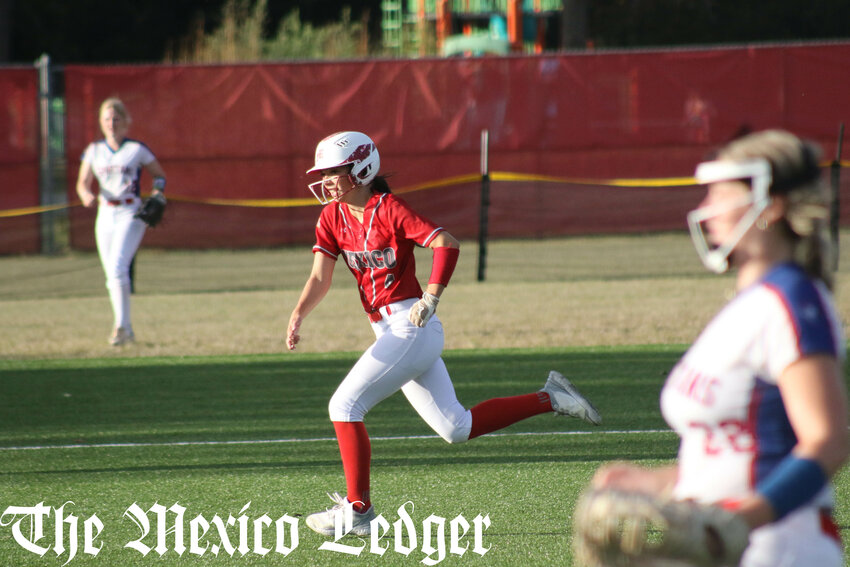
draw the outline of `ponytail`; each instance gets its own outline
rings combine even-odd
[[[791,221],[787,220],[783,223],[786,227],[794,244],[794,259],[806,272],[809,276],[821,280],[831,290],[833,285],[832,262],[833,247],[827,235],[827,223],[823,218],[807,219],[812,231],[804,235],[794,229]]]
[[[375,193],[391,193],[390,187],[385,176],[377,175],[371,183],[372,187],[372,191]]]
[[[802,266],[809,276],[821,280],[831,289],[833,284],[832,263],[832,246],[828,234],[829,211],[827,190],[821,179],[821,173],[817,160],[820,150],[810,143],[801,140],[799,144],[801,161],[791,161],[796,167],[790,168],[785,175],[777,175],[780,186],[775,192],[773,187],[771,193],[786,195],[787,205],[785,220],[794,242],[794,260]]]

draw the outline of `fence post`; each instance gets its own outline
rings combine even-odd
[[[830,167],[831,193],[830,216],[830,226],[833,248],[833,271],[837,271],[839,259],[839,240],[840,204],[840,178],[842,146],[844,134],[844,122],[839,125],[839,132],[836,150],[836,156]]]
[[[481,195],[479,225],[479,241],[477,282],[485,281],[488,229],[488,222],[490,199],[490,184],[488,160],[488,149],[489,133],[485,128],[481,133]]]
[[[39,83],[39,113],[40,135],[39,143],[40,151],[39,185],[40,191],[40,205],[45,206],[53,205],[53,163],[50,145],[52,133],[52,89],[50,57],[46,54],[42,54],[35,64],[38,71]],[[41,254],[52,254],[56,253],[55,215],[53,211],[46,211],[41,214]]]

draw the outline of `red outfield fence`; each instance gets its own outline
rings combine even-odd
[[[86,144],[99,136],[95,113],[102,99],[116,94],[126,102],[134,120],[130,135],[149,144],[166,170],[171,207],[166,224],[147,233],[145,246],[182,248],[249,247],[311,242],[318,209],[306,188],[315,142],[331,132],[344,129],[363,130],[375,139],[392,185],[424,212],[463,238],[474,238],[478,232],[480,134],[489,130],[491,180],[490,237],[513,237],[684,229],[684,215],[702,196],[689,185],[695,163],[742,128],[783,127],[823,145],[826,162],[834,157],[839,124],[848,120],[850,43],[704,49],[447,59],[197,66],[66,66],[64,70],[68,199],[72,204],[79,157]],[[70,242],[74,248],[93,249],[93,211],[70,208]],[[850,220],[848,198],[843,198],[841,220]]]
[[[39,180],[39,148],[38,73],[34,68],[0,68],[0,211],[32,208],[36,211],[40,203]],[[38,213],[7,218],[0,218],[0,253],[34,253],[40,251],[40,219]]]

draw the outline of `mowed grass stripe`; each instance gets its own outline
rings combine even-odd
[[[306,438],[241,440],[223,441],[186,441],[155,443],[121,443],[58,445],[7,447],[0,447],[0,451],[58,450],[96,448],[168,447],[193,446],[285,444],[296,443],[336,442],[336,437],[324,437],[322,438]],[[487,437],[527,437],[551,435],[622,435],[675,433],[670,430],[637,430],[629,431],[604,430],[600,431],[563,431],[541,432],[491,433]],[[410,436],[379,436],[370,438],[371,442],[390,441],[404,441],[426,439],[439,439],[438,435],[412,435]]]
[[[334,436],[327,412],[328,400],[357,357],[353,353],[330,355],[315,354],[193,358],[82,360],[0,363],[0,446],[12,447],[140,443],[158,443],[325,438]],[[551,368],[565,372],[602,413],[606,430],[666,429],[658,411],[658,394],[666,374],[682,352],[672,347],[622,349],[564,349],[468,351],[447,351],[444,358],[453,377],[458,398],[468,407],[489,398],[534,392],[541,388]],[[373,437],[434,435],[400,393],[374,407],[365,420]],[[596,428],[581,421],[544,415],[516,424],[509,432],[591,431]]]

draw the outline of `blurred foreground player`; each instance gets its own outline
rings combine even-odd
[[[582,418],[596,425],[602,421],[597,411],[563,376],[553,371],[540,392],[486,401],[467,411],[459,402],[441,356],[444,341],[442,324],[434,312],[455,267],[459,252],[459,242],[441,227],[415,212],[405,201],[392,194],[384,177],[378,175],[380,163],[377,147],[367,135],[357,132],[338,132],[318,142],[314,167],[307,172],[321,175],[321,180],[309,185],[312,192],[324,206],[317,224],[313,268],[288,324],[287,347],[293,351],[300,340],[302,322],[327,294],[337,259],[341,257],[356,279],[362,303],[377,338],[347,374],[330,400],[329,411],[340,448],[347,488],[347,498],[332,494],[333,508],[307,516],[306,525],[325,536],[334,535],[334,518],[347,504],[354,506],[352,534],[369,535],[371,519],[375,518],[370,495],[370,440],[363,422],[366,412],[399,389],[429,426],[449,443],[459,443],[505,427],[523,419],[547,412]],[[415,275],[414,245],[433,249],[433,265],[424,294]]]
[[[688,218],[696,247],[705,265],[715,273],[737,268],[737,296],[716,315],[669,376],[661,394],[661,409],[666,420],[681,438],[677,465],[661,469],[649,469],[627,464],[612,464],[600,469],[592,481],[593,488],[634,491],[725,508],[744,522],[726,524],[752,530],[739,549],[741,567],[842,567],[843,561],[839,533],[832,516],[834,493],[830,480],[848,456],[847,402],[843,379],[845,340],[830,292],[828,241],[825,237],[827,201],[820,177],[817,148],[786,132],[773,130],[750,134],[723,147],[716,161],[701,163],[695,172],[698,182],[709,186],[704,201]],[[715,551],[740,535],[719,532],[693,544],[715,546]]]

